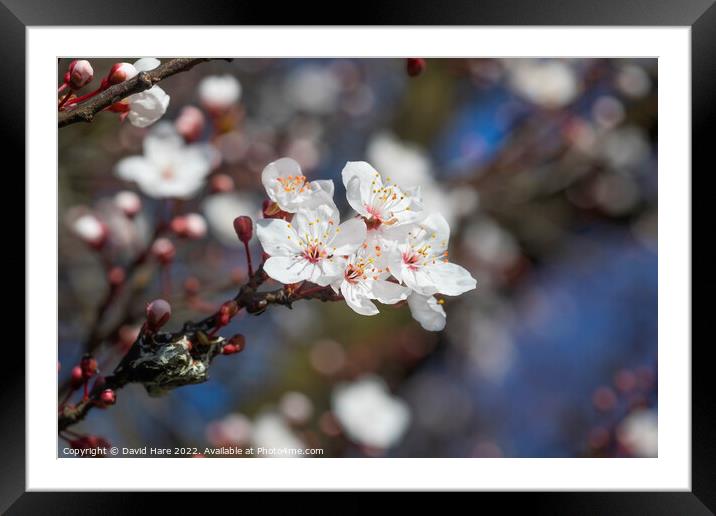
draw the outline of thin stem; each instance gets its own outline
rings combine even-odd
[[[72,90],[68,91],[59,103],[58,105],[58,109],[61,109],[69,99],[71,96],[72,94]]]
[[[246,242],[243,242],[245,250],[247,260],[248,270],[249,276],[253,276],[253,270],[252,259],[248,243],[248,241],[244,241]]]

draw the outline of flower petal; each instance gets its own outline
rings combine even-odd
[[[281,219],[261,219],[256,221],[256,233],[266,253],[272,256],[288,256],[300,254],[302,250],[298,243],[298,237],[295,231],[288,222]]]
[[[468,291],[476,288],[476,281],[467,270],[457,264],[444,262],[440,263],[441,262],[424,267],[424,269],[438,292],[445,295],[456,296]]]
[[[137,127],[147,127],[160,119],[165,113],[170,101],[170,97],[158,86],[154,86],[148,90],[137,93],[128,98],[130,109],[128,116],[130,123]]]
[[[384,280],[374,280],[371,285],[371,297],[385,304],[393,304],[398,302],[407,298],[410,293],[410,289],[395,283]]]
[[[147,57],[149,58],[141,58],[133,64],[134,68],[139,72],[152,70],[156,68],[161,64],[159,60],[155,58]]]
[[[361,180],[357,177],[351,178],[346,187],[346,197],[349,204],[357,213],[365,217],[370,217],[372,216],[365,207],[366,205],[367,199],[364,200],[363,194],[361,192]]]
[[[277,195],[281,186],[277,179],[278,177],[285,178],[289,176],[301,176],[302,172],[299,163],[290,158],[282,158],[267,165],[262,172],[262,183],[270,199],[275,202],[279,202]]]
[[[427,331],[439,331],[443,330],[446,324],[446,315],[443,306],[432,296],[424,296],[414,293],[407,298],[412,317]]]
[[[297,283],[297,282],[310,279],[316,267],[305,260],[299,259],[295,257],[281,256],[272,256],[265,261],[264,266],[264,270],[269,276],[275,280],[285,284]]]
[[[115,166],[115,172],[118,177],[125,180],[136,181],[139,177],[159,175],[156,168],[152,163],[142,156],[132,156],[121,159]]]
[[[336,235],[328,245],[334,249],[332,251],[334,255],[341,256],[349,255],[359,248],[366,238],[366,225],[361,219],[355,218],[342,223],[336,230]]]
[[[379,312],[377,308],[367,295],[359,286],[351,284],[347,282],[343,282],[341,286],[341,292],[347,304],[356,312],[362,315],[370,316],[378,314]]]

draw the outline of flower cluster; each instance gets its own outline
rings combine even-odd
[[[442,302],[436,295],[456,296],[475,288],[476,281],[465,268],[448,261],[448,244],[450,228],[441,214],[424,212],[419,188],[403,188],[382,175],[366,162],[348,162],[341,173],[348,202],[358,215],[342,223],[333,198],[333,181],[309,181],[302,173],[299,164],[287,157],[267,165],[263,172],[262,181],[271,203],[263,210],[267,218],[257,221],[257,235],[268,257],[263,269],[273,279],[286,284],[307,281],[322,286],[330,286],[356,313],[373,316],[379,312],[374,302],[393,304],[406,300],[415,319],[427,330],[438,331],[444,329],[446,317]]]

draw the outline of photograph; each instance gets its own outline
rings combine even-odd
[[[57,58],[57,228],[57,282],[57,458],[659,458],[658,439],[658,59],[654,57],[435,58],[431,57],[235,58],[123,56],[112,59],[78,55]]]

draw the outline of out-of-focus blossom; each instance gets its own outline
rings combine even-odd
[[[606,95],[597,98],[592,108],[592,111],[594,118],[598,125],[604,128],[609,129],[616,127],[623,121],[625,115],[623,103],[613,96]]]
[[[207,229],[207,223],[202,215],[195,213],[191,213],[179,216],[174,218],[171,222],[170,227],[178,236],[191,239],[197,239],[202,238],[206,235]]]
[[[141,211],[142,205],[140,197],[136,193],[126,190],[117,193],[114,197],[114,201],[118,208],[120,208],[125,215],[131,218]]]
[[[334,191],[334,186],[332,180],[317,180],[309,182],[302,172],[300,166],[295,160],[288,158],[282,158],[267,165],[262,172],[262,182],[269,198],[278,205],[280,209],[289,213],[294,213],[301,208],[315,208],[323,204],[331,204]]]
[[[209,111],[216,112],[222,112],[227,110],[239,100],[242,90],[240,82],[233,76],[227,74],[205,77],[199,84],[198,89],[198,93],[200,101]]]
[[[305,280],[325,286],[329,284],[342,274],[343,270],[337,257],[349,255],[356,251],[366,238],[366,226],[361,220],[351,219],[339,225],[339,214],[335,206],[323,205],[314,210],[300,210],[290,223],[280,219],[263,219],[257,221],[257,235],[265,251],[271,256],[264,264],[264,270],[272,278],[282,283],[289,284]]]
[[[212,166],[212,153],[208,146],[199,144],[185,145],[183,140],[170,124],[160,124],[144,138],[144,154],[140,156],[130,156],[119,161],[115,169],[117,176],[123,179],[136,182],[144,193],[152,197],[161,198],[179,198],[184,199],[192,197],[201,189]]]
[[[381,450],[386,449],[397,443],[402,437],[407,429],[410,422],[410,411],[407,405],[403,401],[389,393],[386,385],[380,378],[373,376],[367,376],[349,384],[341,384],[335,388],[332,394],[332,409],[341,426],[349,438],[363,445]]]
[[[284,394],[281,398],[279,405],[280,411],[285,418],[292,423],[301,424],[306,423],[313,413],[313,405],[311,401],[305,394],[295,391],[291,391]]]
[[[108,235],[108,231],[106,225],[97,218],[94,214],[86,213],[76,218],[71,224],[73,232],[82,240],[92,247],[99,248],[106,242]]]
[[[250,442],[252,433],[252,423],[245,415],[233,413],[218,421],[214,421],[208,424],[206,430],[206,436],[209,443],[214,446],[226,446],[230,445],[239,446],[248,444]]]
[[[478,203],[478,196],[475,190],[465,185],[458,188],[449,189],[438,182],[431,172],[432,165],[428,156],[420,147],[399,140],[390,133],[379,133],[370,140],[367,149],[367,155],[369,160],[382,175],[389,176],[396,184],[416,186],[420,188],[421,204],[425,212],[440,212],[451,225],[456,222],[457,218],[474,211]]]
[[[401,282],[405,284],[417,293],[429,296],[437,293],[455,296],[476,288],[476,281],[465,268],[447,261],[447,251],[450,229],[444,218],[438,214],[431,214],[418,224],[410,226],[407,236],[407,241],[398,243],[390,249],[388,256],[390,272]]]
[[[603,156],[611,166],[618,170],[632,170],[643,164],[648,157],[650,152],[650,146],[646,136],[641,129],[633,126],[626,126],[612,131],[607,134],[604,139],[600,149]]]
[[[509,59],[504,61],[507,67],[509,82],[515,92],[534,103],[547,108],[557,108],[565,106],[575,98],[579,91],[578,79],[574,70],[567,62],[560,60]]]
[[[239,247],[243,245],[237,238],[233,223],[236,217],[243,215],[255,218],[260,214],[261,210],[257,198],[248,193],[238,192],[230,192],[211,195],[204,201],[202,208],[212,234],[224,245],[231,247]]]
[[[175,121],[175,127],[177,131],[186,141],[191,142],[196,141],[201,135],[205,126],[205,118],[203,112],[194,106],[185,106]]]
[[[412,317],[427,331],[439,331],[443,330],[446,324],[446,314],[441,302],[433,296],[426,296],[415,293],[411,293],[407,300]]]
[[[475,257],[487,266],[502,269],[510,268],[520,258],[520,248],[514,237],[494,220],[486,216],[482,216],[467,226],[464,231],[463,243],[471,253]]]
[[[616,83],[619,89],[626,95],[633,98],[641,98],[648,94],[651,89],[651,80],[647,72],[641,66],[634,64],[627,64],[622,66],[616,77]]]
[[[333,340],[323,339],[314,344],[310,352],[310,361],[313,368],[320,373],[326,375],[332,375],[340,371],[346,362],[346,355],[341,344]]]
[[[304,449],[306,445],[291,430],[282,417],[274,412],[267,412],[258,416],[253,423],[252,442],[254,446],[275,450],[270,456],[275,457],[295,457],[300,455],[291,454],[289,450]]]
[[[658,418],[655,410],[640,409],[631,413],[622,421],[617,430],[617,437],[620,443],[635,456],[642,457],[658,457]]]
[[[301,110],[315,114],[325,114],[334,112],[340,90],[340,85],[336,76],[329,68],[321,66],[304,66],[299,68],[289,76],[285,84],[285,95],[292,105]]]
[[[390,274],[386,266],[381,264],[379,256],[383,254],[365,243],[358,251],[343,261],[343,275],[332,283],[333,290],[342,294],[347,304],[357,313],[368,316],[376,315],[380,312],[371,300],[377,300],[385,304],[394,304],[405,299],[409,293],[409,289],[387,280]]]

